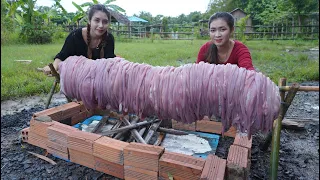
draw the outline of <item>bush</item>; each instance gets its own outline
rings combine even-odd
[[[38,25],[26,24],[22,29],[21,34],[20,32],[20,37],[24,42],[32,44],[43,44],[50,43],[52,42],[52,38],[55,31],[54,32],[55,27],[52,25]]]
[[[12,44],[12,43],[17,41],[18,38],[16,38],[15,25],[13,20],[9,17],[3,17],[3,19],[1,19],[1,45],[8,44]]]

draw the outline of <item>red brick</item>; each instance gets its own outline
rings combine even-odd
[[[92,156],[93,152],[93,142],[103,136],[97,134],[81,131],[74,131],[74,132],[68,135],[68,148],[77,150],[78,151],[91,154]]]
[[[26,128],[24,128],[21,132],[21,138],[22,142],[28,142],[29,130],[31,129],[28,127]]]
[[[62,110],[60,106],[56,106],[58,107],[53,107],[49,109],[44,110],[33,114],[33,117],[46,116],[52,117],[50,118],[55,121],[59,121],[63,120],[62,117]]]
[[[207,132],[211,133],[220,134],[222,133],[222,124],[221,122],[217,122],[208,120],[198,120],[196,123],[196,131]],[[232,126],[228,131],[224,133],[224,136],[235,137],[236,133],[236,128],[235,128]]]
[[[47,147],[49,147],[56,150],[66,153],[68,153],[68,150],[67,146],[62,145],[58,143],[50,141],[47,141]]]
[[[145,144],[137,143],[130,143],[129,145],[124,148],[124,165],[126,166],[130,166],[142,169],[144,169],[158,172],[159,166],[159,159],[161,155],[164,151],[163,147]]]
[[[246,148],[235,145],[231,145],[229,149],[229,151],[227,159],[227,171],[226,175],[227,179],[231,180],[236,179],[247,179],[250,167],[249,166],[249,150]]]
[[[79,123],[80,122],[81,122],[87,118],[88,116],[87,117],[87,112],[81,112],[77,114],[76,114],[71,117],[71,124],[72,126]]]
[[[47,149],[47,141],[48,141],[47,137],[41,136],[37,134],[32,132],[31,130],[28,135],[28,143],[33,145],[36,146],[40,147],[44,149]]]
[[[98,157],[95,157],[94,155],[95,165],[95,170],[111,175],[117,177],[121,179],[124,179],[124,166],[119,164],[107,161]]]
[[[108,161],[122,165],[123,165],[123,150],[129,143],[124,142],[110,138],[104,136],[94,141],[93,146],[93,155],[101,158]]]
[[[172,119],[172,127],[173,129],[182,130],[186,130],[195,131],[196,129],[196,123],[194,122],[189,124],[180,122],[177,121]]]
[[[78,151],[73,149],[69,149],[70,161],[76,163],[90,168],[93,169],[95,168],[95,160],[93,155],[89,153],[86,153]]]
[[[66,147],[68,147],[67,142],[68,144],[68,135],[72,133],[73,132],[79,131],[79,130],[73,127],[60,123],[59,124],[58,122],[53,125],[47,128],[47,132],[48,140],[51,141],[55,142],[62,145]]]
[[[158,180],[158,172],[148,170],[134,167],[132,166],[126,166],[125,164],[124,168],[124,172],[125,176],[124,175],[125,180]]]
[[[66,119],[71,117],[75,115],[80,113],[80,109],[81,105],[79,103],[73,102],[72,102],[65,104],[61,105],[62,113],[62,119]]]
[[[53,155],[66,160],[69,160],[69,153],[63,152],[56,149],[50,148],[52,147],[47,147],[47,152]]]
[[[222,159],[214,155],[210,154],[207,158],[201,176],[200,180],[224,180],[225,173],[226,167],[226,160],[224,159]]]
[[[178,153],[170,152],[165,151],[161,157],[159,161],[159,176],[163,178],[168,179],[169,178],[168,174],[170,173],[173,177],[174,179],[183,180],[190,180],[199,179],[201,175],[203,167],[204,167],[205,161],[204,159]]]
[[[246,134],[243,134],[237,133],[233,144],[236,145],[250,149],[252,148],[252,135],[249,141],[247,134],[246,136]]]
[[[30,121],[30,131],[37,134],[41,136],[47,137],[47,128],[55,124],[56,123],[57,123],[56,121],[48,122],[44,122],[38,121],[33,118]]]

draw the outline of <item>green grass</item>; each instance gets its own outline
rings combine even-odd
[[[35,71],[37,67],[42,67],[53,61],[53,57],[59,52],[63,44],[63,40],[49,45],[9,45],[1,46],[1,101],[11,99],[33,95],[48,94],[55,78],[47,77],[43,73]],[[314,59],[310,59],[307,54],[302,52],[311,48],[318,47],[318,41],[247,41],[246,44],[249,48],[252,55],[254,66],[264,74],[268,76],[276,83],[280,77],[286,77],[288,82],[299,82],[311,80],[319,80],[319,58]],[[120,56],[132,62],[145,63],[157,66],[165,66],[169,65],[176,66],[187,63],[193,63],[196,59],[200,47],[207,40],[179,41],[167,40],[167,41],[143,39],[141,40],[126,40],[116,41],[116,47],[115,54]],[[26,64],[19,62],[13,60],[32,60],[32,63]]]

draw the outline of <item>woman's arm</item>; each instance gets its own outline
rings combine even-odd
[[[242,67],[247,69],[248,70],[255,70],[254,66],[253,65],[251,55],[249,50],[246,46],[242,44],[242,45],[239,46],[236,51],[236,55],[238,59],[238,67]]]
[[[54,60],[53,65],[58,73],[59,63],[64,60],[68,57],[72,55],[75,55],[75,42],[74,44],[75,31],[72,31],[67,37],[61,50],[54,58]],[[50,70],[49,66],[45,66],[43,69],[44,74],[48,75],[51,74],[51,68]]]
[[[62,62],[60,59],[56,58],[53,63],[53,65],[56,71],[58,72],[59,68],[59,63]],[[51,74],[51,68],[50,70],[49,66],[45,66],[43,69],[44,74],[48,75]]]
[[[206,44],[202,45],[198,53],[198,54],[197,58],[196,63],[198,63],[202,61],[206,62],[206,54],[208,50],[209,45],[208,44],[207,42]]]

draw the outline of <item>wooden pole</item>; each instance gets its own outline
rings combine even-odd
[[[294,17],[292,17],[292,39],[294,39]]]
[[[147,144],[148,144],[154,134],[157,130],[160,125],[162,120],[160,120],[160,121],[151,125],[145,138],[146,139],[144,139]]]
[[[299,88],[299,84],[295,83],[293,83],[286,97],[285,98],[284,102],[281,103],[279,116],[278,117],[276,121],[275,127],[273,132],[272,141],[272,149],[270,159],[271,167],[271,171],[270,175],[271,175],[270,179],[273,180],[277,180],[278,167],[279,159],[280,138],[281,134],[281,129],[282,121],[285,115]]]
[[[313,36],[314,26],[313,28],[314,23],[312,22],[314,22],[312,18],[311,23],[311,40],[313,40]]]
[[[131,132],[132,136],[136,139],[136,141],[140,143],[147,144],[144,139],[140,136],[139,132],[135,129],[132,129]],[[129,126],[132,124],[127,120],[129,119],[123,118],[123,122],[127,125]]]
[[[319,86],[300,86],[298,90],[299,91],[319,91]],[[290,86],[279,86],[279,90],[282,91],[288,91],[290,90]]]
[[[56,87],[58,83],[59,82],[55,81],[54,82],[53,86],[52,86],[48,96],[47,101],[45,107],[45,109],[48,109],[49,106],[53,95]]]
[[[289,38],[288,37],[288,19],[286,17],[286,29],[285,27],[286,30],[285,39]]]
[[[284,26],[282,18],[281,19],[281,39],[283,40]]]
[[[96,133],[100,131],[102,127],[107,123],[105,122],[109,122],[108,121],[109,116],[103,116],[103,117],[99,122],[94,128],[91,132],[94,133]]]
[[[157,139],[153,145],[158,146],[160,146],[162,142],[165,137],[166,134],[161,132],[158,137]]]
[[[146,121],[140,122],[136,124],[123,127],[107,131],[103,133],[100,133],[100,134],[105,136],[116,133],[121,132],[125,130],[127,130],[134,129],[138,127],[143,126],[154,123],[154,122],[158,122],[160,120],[153,120],[151,121]]]
[[[157,130],[158,132],[169,133],[167,134],[182,135],[188,135],[188,133],[186,132],[173,129],[169,129],[161,127],[160,126]]]
[[[260,145],[260,149],[264,151],[267,150],[271,142],[272,138],[272,132],[269,132],[267,135],[267,136],[264,142]],[[278,84],[278,86],[283,87],[281,86],[286,86],[286,78],[280,78]],[[280,89],[280,94],[281,102],[284,102],[285,95],[285,91],[281,90]],[[275,120],[274,124],[275,126],[275,122],[276,122]]]
[[[125,135],[125,134],[128,130],[121,132],[117,134],[114,138],[115,139],[119,139],[123,136]],[[138,123],[136,122],[140,119],[139,118],[136,118],[132,119],[131,123],[132,125]]]

